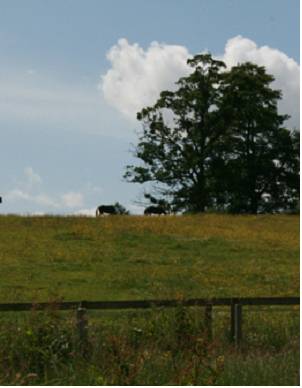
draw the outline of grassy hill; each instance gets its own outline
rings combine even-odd
[[[290,296],[299,294],[299,217],[281,215],[237,216],[208,214],[210,215],[153,217],[131,216],[116,216],[95,218],[75,217],[28,217],[0,216],[0,302],[49,300],[55,298],[91,300],[132,299],[174,297],[239,296]]]
[[[299,294],[299,217],[282,215],[238,216],[207,214],[209,215],[152,217],[116,216],[96,218],[74,217],[28,217],[0,216],[0,302],[70,300],[111,300],[229,296],[295,296]],[[230,310],[220,306],[213,309],[213,341],[208,341],[205,333],[203,308],[185,308],[115,311],[89,311],[89,336],[84,350],[80,347],[75,327],[75,311],[61,312],[51,308],[48,312],[2,313],[0,317],[0,385],[265,385],[299,385],[299,311],[297,307],[245,307],[243,311],[243,340],[239,349],[230,344]]]

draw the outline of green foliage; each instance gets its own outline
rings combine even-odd
[[[210,55],[200,55],[187,62],[194,70],[190,76],[182,78],[177,82],[178,88],[175,92],[163,91],[154,107],[149,107],[142,110],[136,117],[143,122],[143,129],[136,151],[136,156],[144,162],[142,166],[129,166],[125,176],[134,182],[144,183],[150,181],[159,183],[158,190],[165,201],[170,197],[173,210],[187,208],[198,211],[203,211],[209,205],[213,193],[210,186],[211,166],[209,162],[212,156],[212,146],[216,141],[223,129],[223,124],[217,112],[211,108],[220,104],[221,69],[225,67],[223,62],[214,60]]]
[[[249,63],[238,65],[227,71],[224,63],[213,59],[210,54],[201,54],[187,61],[193,69],[192,74],[179,80],[175,91],[163,91],[154,106],[145,108],[137,114],[138,120],[142,121],[143,128],[134,154],[142,163],[138,166],[127,166],[125,176],[129,181],[139,183],[151,182],[158,197],[148,193],[144,196],[153,203],[161,201],[169,202],[173,211],[200,212],[211,209],[242,213],[274,212],[294,209],[298,207],[299,191],[299,135],[282,127],[288,115],[278,115],[277,104],[281,96],[280,91],[271,89],[270,85],[275,78],[265,72],[265,68]]]
[[[217,187],[218,191],[225,191],[222,196],[225,206],[233,212],[245,212],[252,213],[291,210],[297,207],[299,196],[299,133],[291,132],[283,127],[284,121],[289,117],[285,115],[279,115],[277,111],[277,103],[281,96],[281,91],[271,89],[270,85],[274,78],[266,73],[265,68],[250,63],[246,63],[241,65],[233,67],[225,76],[223,96],[225,109],[229,111],[232,118],[232,127],[220,148],[220,154],[224,153],[228,155],[216,169],[221,179],[224,175],[224,187]]]
[[[36,379],[40,377],[47,378],[47,373],[55,373],[63,366],[70,363],[75,346],[72,327],[65,322],[57,312],[53,311],[45,315],[40,314],[33,312],[24,320],[20,320],[18,316],[13,319],[0,322],[0,339],[1,345],[0,356],[1,364],[5,369],[1,370],[0,375],[4,376],[8,373],[10,379],[16,378],[21,385],[36,382]],[[17,322],[12,326],[13,321]]]
[[[88,312],[90,324],[88,334],[89,347],[83,354],[83,349],[78,346],[78,336],[74,329],[75,323],[71,312],[67,313],[55,311],[46,313],[30,312],[21,317],[16,313],[10,317],[2,317],[0,324],[0,385],[282,385],[293,385],[298,383],[299,361],[299,310],[285,311],[278,314],[268,310],[258,313],[245,311],[244,337],[240,349],[235,349],[222,335],[229,325],[229,312],[223,311],[218,307],[214,309],[213,325],[214,335],[214,342],[207,341],[204,334],[203,323],[204,310],[200,308],[179,308],[173,309],[155,309],[150,311]],[[274,336],[268,333],[273,328]]]

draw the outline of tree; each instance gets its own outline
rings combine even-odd
[[[223,99],[223,104],[232,114],[231,126],[226,143],[224,145],[226,156],[223,170],[226,182],[225,201],[227,207],[234,212],[245,212],[255,214],[259,212],[270,212],[291,209],[297,205],[299,190],[299,152],[297,144],[299,137],[293,132],[288,131],[284,126],[284,121],[290,116],[278,114],[277,103],[281,96],[281,91],[271,89],[270,84],[274,81],[274,77],[266,73],[265,68],[251,63],[245,63],[234,67],[226,74],[224,82]]]
[[[132,182],[142,183],[151,182],[154,190],[144,195],[153,203],[165,203],[173,210],[180,210],[202,212],[208,209],[253,213],[291,209],[297,206],[299,191],[298,169],[299,165],[299,136],[283,127],[288,115],[278,115],[277,104],[282,92],[272,89],[270,85],[274,78],[265,72],[265,68],[249,63],[239,65],[226,72],[224,63],[213,59],[210,54],[196,56],[187,62],[193,69],[192,74],[179,80],[175,91],[163,91],[154,106],[145,108],[136,115],[143,125],[135,152],[135,156],[142,161],[139,166],[127,166],[125,177]]]
[[[160,94],[160,98],[154,106],[145,108],[137,114],[137,119],[143,122],[143,129],[134,155],[143,162],[141,166],[128,166],[125,176],[129,181],[141,183],[154,182],[158,197],[157,201],[168,201],[173,210],[185,209],[196,211],[203,211],[208,207],[212,205],[215,194],[212,189],[212,179],[211,162],[216,143],[225,132],[227,125],[227,117],[221,114],[220,106],[221,94],[222,70],[226,67],[222,61],[215,60],[208,54],[196,56],[187,63],[194,69],[191,75],[181,78],[177,83],[178,89],[174,91],[164,91]]]

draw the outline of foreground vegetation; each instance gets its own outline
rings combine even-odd
[[[199,216],[138,217],[120,216],[94,219],[75,217],[0,217],[0,302],[71,300],[102,300],[223,296],[295,296],[299,294],[299,216],[247,216],[203,215]],[[209,342],[204,334],[202,308],[141,311],[89,312],[89,338],[84,348],[80,347],[75,326],[74,312],[61,312],[51,309],[46,313],[2,313],[0,320],[0,384],[99,385],[155,384],[234,385],[297,385],[299,376],[299,311],[295,308],[244,308],[244,339],[240,349],[235,349],[229,342],[229,311],[223,308],[214,308],[214,340]]]
[[[212,342],[208,342],[204,333],[201,310],[176,308],[171,310],[118,312],[114,313],[102,312],[96,313],[89,312],[88,342],[81,347],[75,327],[74,314],[52,311],[45,314],[34,312],[18,317],[17,323],[8,313],[6,318],[2,318],[0,326],[0,384],[63,385],[232,385],[299,385],[299,318],[298,311],[246,311],[244,317],[244,338],[241,348],[235,349],[229,342],[229,317],[225,311],[217,311],[214,315],[214,338]]]

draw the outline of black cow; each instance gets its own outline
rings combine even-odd
[[[159,215],[163,214],[167,214],[166,210],[163,207],[159,206],[150,206],[146,208],[144,212],[145,215],[157,214]]]
[[[96,211],[96,216],[99,216],[104,214],[108,214],[115,215],[117,214],[117,210],[116,210],[115,206],[111,205],[102,205],[98,207]]]

